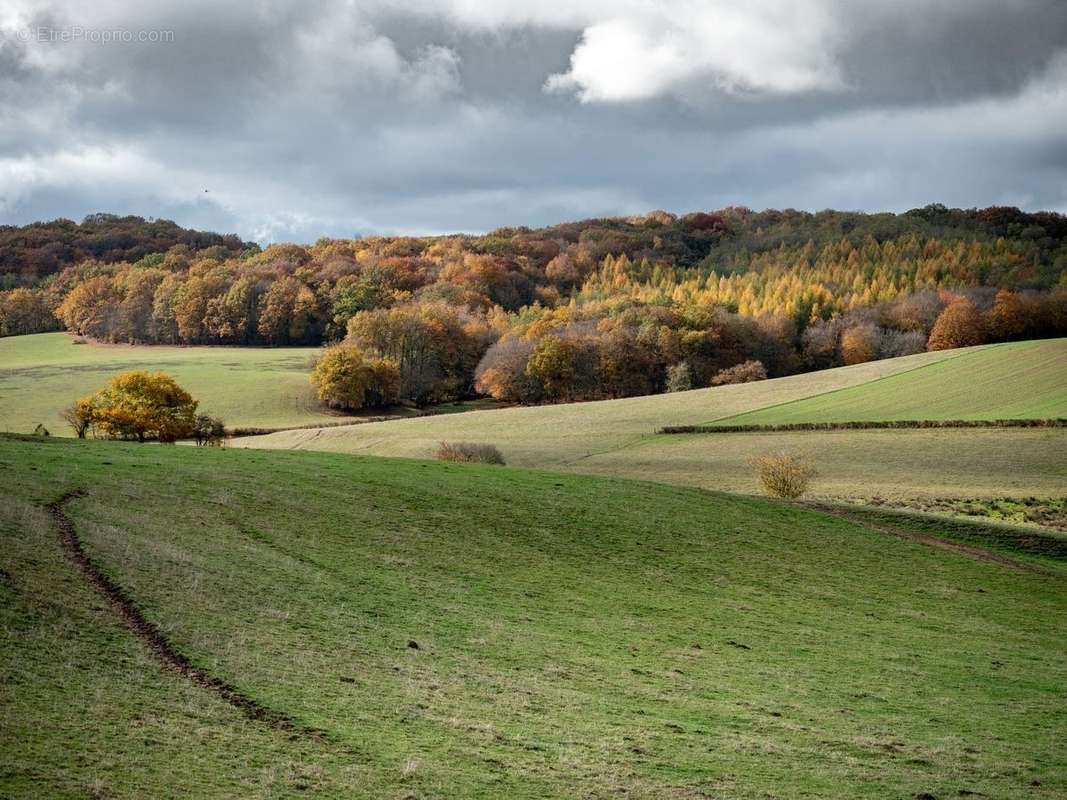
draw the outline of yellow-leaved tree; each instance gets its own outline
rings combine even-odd
[[[389,359],[369,359],[355,346],[343,344],[325,348],[311,373],[310,380],[317,390],[319,398],[330,407],[345,410],[357,410],[361,408],[389,405],[398,402],[401,379],[399,370],[395,362]]]
[[[132,371],[116,375],[105,389],[78,402],[70,410],[88,427],[110,438],[140,441],[155,440],[168,443],[191,435],[195,429],[197,402],[168,375],[161,372]]]

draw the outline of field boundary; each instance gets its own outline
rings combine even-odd
[[[835,388],[798,398],[773,403],[754,409],[717,418],[711,422],[702,424],[707,425],[773,409],[786,407],[796,403],[817,398],[822,398],[856,389],[858,387],[865,387],[918,371],[926,369],[962,358],[993,348],[996,344],[985,344],[976,346],[935,361],[921,364],[855,384]],[[814,370],[810,372],[796,374],[814,374],[827,370]],[[873,363],[888,359],[876,359]]]
[[[1067,554],[1067,539],[1040,531],[963,519],[956,519],[895,509],[889,510],[867,506],[855,506],[824,500],[801,500],[797,505],[845,520],[880,533],[921,543],[944,550],[968,555],[979,560],[996,563],[1021,571],[1051,577],[1062,577],[1063,573],[1032,559],[1048,559],[1062,564]]]
[[[253,720],[263,722],[279,730],[321,738],[324,733],[303,726],[285,714],[268,708],[235,687],[195,665],[171,643],[157,626],[146,618],[126,591],[103,572],[85,550],[72,521],[62,508],[73,499],[87,496],[87,492],[79,488],[66,492],[54,501],[45,505],[58,535],[63,550],[97,592],[106,599],[116,614],[144,645],[159,663],[200,687],[212,692]]]
[[[902,420],[760,424],[734,425],[690,425],[664,426],[656,430],[658,434],[692,434],[810,431],[888,429],[978,428],[1067,428],[1067,418],[1046,419],[966,420]]]

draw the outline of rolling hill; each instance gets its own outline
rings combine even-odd
[[[791,423],[908,420],[1044,419],[1067,416],[1067,340],[1010,343],[965,351],[951,358],[910,371],[890,375],[875,381],[718,420],[721,424],[787,424]]]
[[[231,796],[459,797],[850,797],[1062,796],[1067,790],[1060,740],[1067,721],[1063,640],[1067,603],[1062,560],[997,559],[788,505],[656,484],[521,470],[324,454],[201,449],[86,441],[0,437],[0,468],[8,495],[0,510],[0,794],[62,797]],[[93,564],[191,664],[271,714],[244,715],[214,692],[159,664],[66,556],[59,536],[66,518]],[[86,492],[49,514],[48,505],[75,488]]]
[[[820,475],[814,491],[831,497],[904,499],[946,497],[1061,496],[1067,481],[1067,430],[1034,430],[968,429],[809,432],[665,436],[655,433],[660,426],[795,418],[832,419],[995,419],[1009,417],[1067,417],[1067,339],[1057,339],[930,353],[760,382],[678,393],[603,402],[508,409],[317,430],[289,431],[234,441],[241,447],[288,448],[425,458],[440,440],[484,441],[498,445],[510,463],[524,466],[663,481],[696,487],[748,492],[758,490],[748,461],[761,453],[781,449],[808,453],[815,458]]]
[[[50,333],[0,338],[0,430],[28,433],[40,422],[55,435],[73,435],[58,414],[75,399],[104,386],[113,374],[133,369],[162,370],[171,374],[200,401],[201,410],[219,416],[230,426],[285,427],[337,419],[317,402],[307,377],[316,348],[181,347],[78,344],[65,333]]]

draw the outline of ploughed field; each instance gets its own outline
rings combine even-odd
[[[1064,539],[1049,535],[1042,556],[1013,550],[1010,538],[989,550],[933,540],[928,521],[851,521],[803,507],[662,484],[518,469],[317,453],[169,447],[90,441],[0,437],[0,598],[0,796],[692,797],[1059,797],[1067,793],[1063,732],[1067,727],[1067,601]],[[265,713],[255,720],[199,683],[159,663],[65,553],[60,538],[64,514],[96,567],[191,666],[227,685]],[[47,505],[74,489],[84,491],[51,514]]]

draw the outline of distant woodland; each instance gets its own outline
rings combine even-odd
[[[284,346],[337,343],[368,363],[388,367],[390,398],[421,404],[479,395],[523,403],[619,397],[746,381],[918,352],[997,341],[1067,335],[1067,216],[1000,207],[963,210],[934,205],[900,214],[726,209],[678,216],[658,210],[640,217],[595,219],[543,228],[503,228],[483,236],[373,237],[259,247],[238,238],[183,229],[171,222],[107,215],[0,229],[0,334],[11,335],[62,329],[105,342]]]

